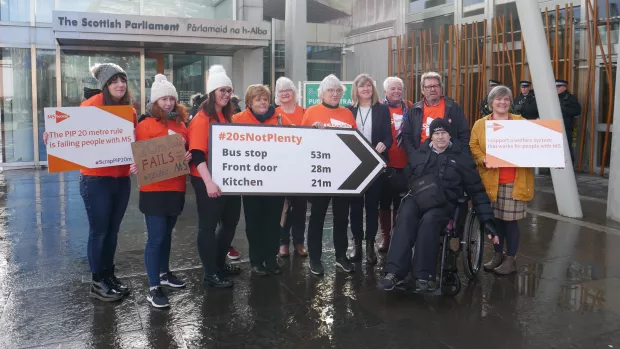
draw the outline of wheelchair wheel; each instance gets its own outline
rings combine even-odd
[[[442,288],[442,294],[449,296],[456,296],[460,292],[461,288],[461,282],[458,273],[449,272],[449,273],[444,274],[444,278]]]
[[[463,237],[464,251],[463,265],[466,276],[471,280],[475,279],[482,266],[484,245],[484,234],[481,228],[475,212],[472,207],[468,212],[465,224]]]

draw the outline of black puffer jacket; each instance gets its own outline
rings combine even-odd
[[[470,155],[462,152],[460,148],[452,145],[442,153],[438,154],[430,147],[430,139],[427,139],[420,147],[409,156],[406,171],[409,177],[414,176],[417,178],[429,173],[438,173],[440,165],[447,156],[447,163],[442,180],[441,185],[448,200],[454,203],[466,193],[470,198],[480,221],[485,222],[494,218],[493,211],[490,204],[490,201],[475,165]]]
[[[454,144],[464,151],[470,153],[469,146],[470,132],[468,123],[462,108],[457,102],[452,99],[447,97],[443,97],[445,101],[445,106],[444,117],[450,124],[450,135]],[[403,121],[402,132],[403,143],[408,156],[421,146],[421,133],[422,131],[424,100],[415,103],[409,111],[406,117]]]

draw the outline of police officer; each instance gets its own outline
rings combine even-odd
[[[482,117],[492,114],[492,112],[488,104],[487,99],[486,97],[491,90],[496,86],[500,85],[500,82],[496,80],[489,80],[489,87],[484,99],[480,102],[479,106]]]
[[[581,113],[581,106],[577,99],[577,97],[569,92],[567,88],[568,83],[566,80],[556,79],[556,89],[558,94],[565,128],[567,135],[571,157],[573,165],[575,161],[573,151],[573,135],[575,120]]]
[[[520,115],[529,120],[534,120],[539,118],[534,91],[531,88],[531,82],[524,80],[520,82],[520,87],[521,93],[515,100],[513,106],[515,113]]]

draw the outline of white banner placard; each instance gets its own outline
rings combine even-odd
[[[494,167],[544,167],[561,168],[565,167],[562,120],[486,120],[486,154],[487,166]]]
[[[209,154],[209,166],[214,182],[219,185],[224,194],[311,195],[342,195],[363,193],[385,166],[385,162],[358,131],[350,129],[320,129],[304,127],[293,127],[223,124],[211,124]]]
[[[131,144],[134,140],[134,112],[132,106],[121,106],[99,107],[84,107],[45,108],[45,130],[48,134],[48,141],[47,148],[49,172],[57,172],[75,170],[82,168],[95,168],[119,165],[124,165],[133,163]]]

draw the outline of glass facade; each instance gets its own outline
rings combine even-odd
[[[449,0],[410,0],[409,8],[409,12],[412,13],[420,12],[430,8],[442,5],[445,5],[453,2],[452,0],[448,1]]]
[[[140,57],[139,53],[127,52],[123,53],[89,52],[81,51],[69,52],[61,51],[61,82],[62,88],[61,95],[63,107],[75,106],[79,106],[84,99],[84,88],[100,89],[101,87],[97,80],[90,74],[90,68],[98,63],[115,63],[122,67],[128,74],[128,82],[129,90],[132,96],[133,104],[134,107],[139,113],[140,109]]]
[[[233,0],[227,0],[216,2],[204,0],[127,0],[123,1],[113,0],[59,0],[56,10],[88,12],[115,13],[133,15],[160,16],[188,18],[225,19],[232,19],[233,7]],[[37,2],[50,3],[53,9],[54,0],[37,0]],[[48,17],[40,21],[51,21],[51,12]],[[11,1],[22,2],[22,0],[8,0]],[[215,2],[216,6],[211,5]],[[42,13],[41,16],[47,16]]]
[[[37,100],[38,134],[37,141],[39,145],[39,157],[40,161],[46,161],[47,157],[47,151],[42,139],[45,129],[44,108],[57,106],[56,75],[56,65],[55,50],[40,50],[37,50],[36,62],[37,64],[36,70],[37,92]]]
[[[86,12],[114,13],[130,15],[140,15],[140,0],[127,0],[123,1],[113,0],[58,0],[57,10],[67,11]]]
[[[30,0],[0,0],[0,21],[25,22],[30,22]]]
[[[54,8],[54,4],[55,0],[36,0],[35,17],[35,22],[44,23],[52,23],[52,17]]]
[[[227,0],[219,2],[215,2],[216,6],[211,5],[212,1],[198,0],[145,0],[142,15],[159,16],[196,18],[217,19],[232,19],[232,0]]]
[[[32,105],[31,50],[23,48],[1,48],[0,53],[0,142],[0,163],[29,162],[34,161],[34,154]]]

